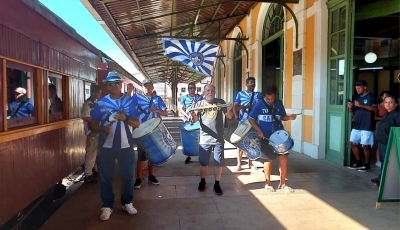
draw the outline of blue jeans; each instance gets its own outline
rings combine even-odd
[[[129,147],[124,149],[116,150],[108,148],[101,148],[97,158],[97,161],[100,179],[100,184],[101,198],[103,203],[102,207],[107,207],[112,209],[114,202],[113,181],[113,177],[115,166],[115,161],[117,158],[118,162],[121,176],[123,181],[121,195],[121,204],[123,205],[131,203],[134,195],[134,185],[136,165],[135,156],[133,148]]]
[[[210,159],[211,154],[213,151],[214,159],[214,166],[219,167],[223,166],[225,165],[224,152],[224,145],[200,145],[199,148],[199,157],[200,165],[203,166],[208,166]]]
[[[387,145],[379,143],[378,142],[379,158],[379,159],[381,163],[381,172],[378,177],[379,178],[381,178],[381,176],[384,164],[384,160],[385,158]]]

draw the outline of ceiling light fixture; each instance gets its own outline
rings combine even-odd
[[[369,53],[365,55],[365,61],[368,63],[374,63],[377,59],[377,55],[375,53],[371,52],[369,52]]]

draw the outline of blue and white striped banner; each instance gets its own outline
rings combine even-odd
[[[172,60],[181,62],[194,70],[200,74],[207,76],[212,77],[212,72],[214,64],[218,50],[219,46],[204,43],[187,40],[182,40],[170,38],[163,38],[164,47],[165,53],[164,55],[172,59]]]

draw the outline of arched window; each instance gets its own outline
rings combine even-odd
[[[269,8],[265,18],[263,29],[263,41],[265,40],[276,33],[282,30],[283,30],[284,20],[284,9],[281,5],[274,3],[269,7]]]
[[[237,93],[242,89],[242,70],[243,72],[242,65],[242,44],[239,42],[235,42],[233,57],[233,67],[234,65],[233,74],[233,82],[232,80],[233,88],[232,93],[233,93],[232,97],[235,98]],[[238,33],[237,38],[241,38],[242,37],[241,33]]]

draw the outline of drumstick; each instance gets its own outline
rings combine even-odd
[[[265,139],[274,144],[275,144],[273,141],[268,138],[264,137],[263,139]]]

